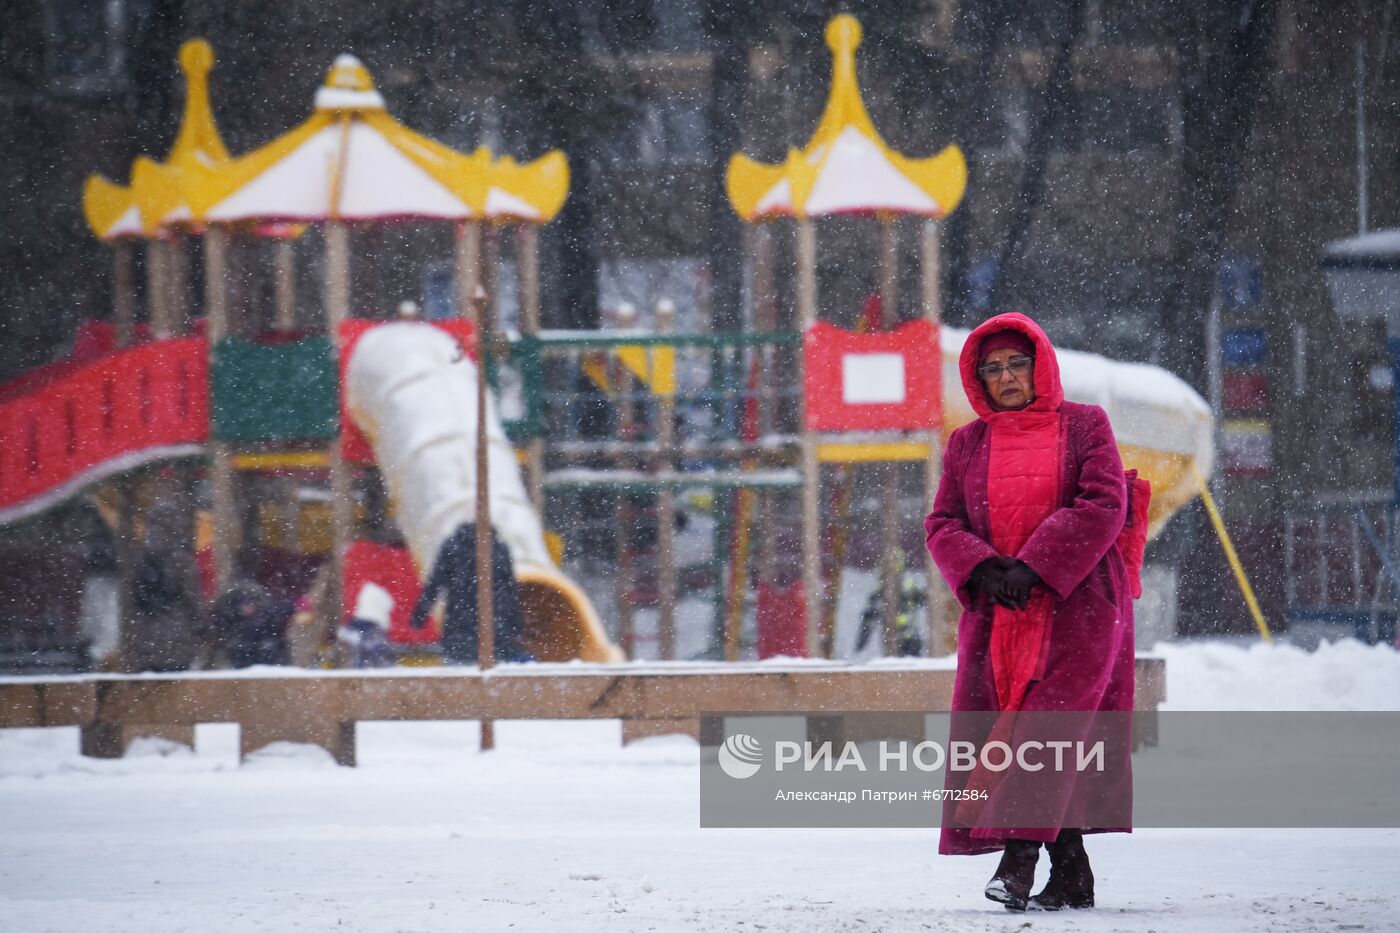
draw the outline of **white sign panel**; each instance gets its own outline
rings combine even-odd
[[[843,399],[846,404],[900,404],[906,400],[905,386],[904,357],[897,353],[871,353],[867,354],[845,354],[842,358],[842,377]]]

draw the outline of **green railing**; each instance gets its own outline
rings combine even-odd
[[[507,433],[516,442],[532,437],[569,438],[574,435],[567,425],[553,424],[551,416],[581,404],[606,404],[624,401],[644,408],[657,398],[646,386],[632,385],[605,400],[586,401],[589,391],[577,385],[585,355],[628,348],[675,349],[678,384],[675,399],[678,409],[692,411],[698,406],[710,409],[710,420],[722,434],[735,434],[734,417],[725,410],[746,400],[746,382],[751,353],[765,349],[794,348],[801,344],[800,332],[724,332],[662,335],[650,332],[544,331],[535,334],[514,336],[510,341],[507,360],[519,379],[520,415],[503,419]],[[795,384],[772,387],[766,394],[770,404],[791,408],[797,388]],[[687,375],[706,368],[705,388],[689,387],[679,371],[684,368]],[[498,393],[503,387],[495,366],[489,368]],[[731,422],[727,431],[720,425]]]

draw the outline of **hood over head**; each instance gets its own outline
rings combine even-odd
[[[1002,330],[990,334],[981,341],[978,353],[979,366],[991,353],[1003,349],[1013,349],[1023,354],[1035,356],[1035,347],[1031,339],[1018,331],[1010,330]]]
[[[1064,397],[1056,354],[1048,337],[1034,321],[1020,313],[1010,312],[997,315],[982,323],[968,336],[961,353],[959,363],[963,385],[971,407],[982,420],[998,412],[989,400],[977,369],[984,354],[983,343],[991,338],[1005,346],[1018,347],[1018,340],[999,336],[1005,331],[1030,341],[1035,359],[1033,383],[1036,399],[1023,410],[1045,412],[1058,410]],[[992,343],[986,352],[1000,348]]]

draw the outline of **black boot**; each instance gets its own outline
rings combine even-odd
[[[1029,900],[1029,909],[1050,910],[1089,908],[1094,906],[1094,878],[1084,846],[1082,833],[1077,830],[1062,830],[1055,842],[1045,844],[1050,854],[1051,868],[1050,878],[1043,890]]]
[[[1034,841],[1010,839],[1006,843],[1001,861],[994,875],[983,892],[987,898],[1002,904],[1009,910],[1026,911],[1034,876],[1040,844]]]

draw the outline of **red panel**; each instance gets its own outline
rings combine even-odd
[[[69,368],[48,381],[33,380],[27,393],[0,404],[0,508],[18,505],[72,480],[108,460],[149,448],[203,443],[208,435],[207,347],[200,337],[149,343],[98,359],[88,365]]]
[[[819,431],[913,430],[937,428],[941,422],[941,365],[938,328],[928,321],[913,321],[887,333],[855,333],[824,323],[815,324],[804,337],[806,420],[808,429]],[[874,354],[898,354],[903,364],[902,399],[886,401],[847,400],[846,369]]]
[[[784,589],[762,583],[757,589],[757,652],[760,659],[778,656],[806,657],[806,608],[802,580],[797,580]]]
[[[416,632],[409,625],[409,617],[421,591],[419,579],[410,553],[407,549],[382,545],[365,540],[356,540],[346,550],[343,593],[342,622],[350,617],[361,587],[367,582],[373,582],[383,587],[394,599],[389,637],[392,642],[413,644],[432,643],[439,639],[431,624]]]

